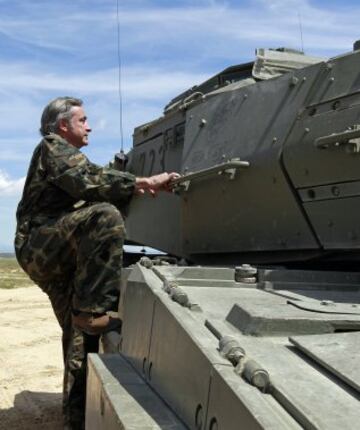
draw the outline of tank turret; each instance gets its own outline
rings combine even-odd
[[[327,61],[284,50],[269,50],[259,49],[255,62],[228,68],[221,73],[175,98],[167,105],[163,117],[135,129],[134,146],[130,154],[130,170],[138,175],[147,175],[166,170],[180,171],[184,176],[178,182],[177,195],[160,197],[156,203],[134,198],[127,221],[129,240],[156,248],[195,263],[213,262],[227,264],[236,264],[240,261],[255,263],[291,263],[319,261],[343,264],[358,258],[360,232],[357,221],[360,209],[357,190],[360,143],[359,105],[357,100],[360,84],[358,73],[360,53],[356,51]]]

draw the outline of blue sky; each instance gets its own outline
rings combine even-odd
[[[130,147],[132,131],[135,126],[160,116],[164,106],[172,97],[230,65],[252,60],[255,48],[285,46],[301,49],[299,22],[301,16],[305,52],[312,55],[331,57],[351,50],[353,42],[360,37],[359,27],[360,7],[358,0],[246,0],[242,1],[192,0],[177,1],[119,0],[121,35],[124,141],[126,149]],[[118,86],[116,0],[0,0],[0,235],[0,251],[11,251],[15,226],[15,212],[33,148],[40,139],[38,131],[41,112],[48,101],[60,95],[73,95],[83,99],[93,132],[86,153],[92,161],[101,164],[106,163],[120,147]]]

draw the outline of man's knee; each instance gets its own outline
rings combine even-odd
[[[86,226],[83,232],[91,240],[106,240],[108,237],[112,237],[112,240],[118,239],[123,240],[125,236],[125,228],[123,219],[118,209],[110,203],[97,203],[88,208],[89,212],[87,219],[85,223]]]
[[[88,208],[89,213],[86,221],[86,225],[89,231],[95,234],[100,233],[107,230],[113,230],[113,229],[121,231],[123,235],[125,231],[124,226],[124,222],[122,216],[120,212],[116,207],[109,203],[97,203]]]
[[[115,225],[124,224],[122,216],[119,210],[113,205],[109,203],[97,203],[90,207],[91,214],[90,218],[95,219],[98,225],[108,225],[110,226]]]

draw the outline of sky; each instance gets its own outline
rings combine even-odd
[[[125,151],[130,149],[134,127],[161,116],[164,106],[176,95],[229,66],[253,60],[255,48],[274,48],[284,46],[304,50],[309,55],[332,57],[352,50],[353,41],[360,38],[359,26],[360,4],[359,0],[170,0],[119,0],[119,15],[120,35],[118,39],[117,0],[0,0],[0,252],[12,252],[16,206],[20,199],[27,170],[33,149],[40,140],[38,129],[42,110],[49,101],[57,96],[70,95],[82,98],[93,131],[90,137],[90,144],[84,151],[90,160],[98,164],[106,164],[120,148],[120,128],[118,46],[121,53],[122,121]]]

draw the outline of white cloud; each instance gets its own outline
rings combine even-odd
[[[23,177],[19,179],[11,179],[7,173],[1,170],[0,171],[0,193],[1,195],[12,196],[20,196],[22,192],[24,185],[25,181],[25,177]]]
[[[339,4],[335,7],[316,7],[313,2],[305,0],[255,0],[244,2],[195,1],[175,2],[173,7],[162,7],[156,2],[140,2],[140,7],[127,2],[120,2],[121,44],[124,58],[132,62],[136,55],[140,58],[159,57],[159,52],[168,56],[167,48],[173,51],[172,59],[179,65],[188,58],[225,58],[235,54],[234,49],[239,41],[245,49],[254,38],[262,43],[273,42],[283,45],[299,43],[299,14],[301,14],[304,36],[309,42],[308,49],[314,50],[313,54],[325,54],[317,51],[340,49],[345,50],[349,49],[348,40],[352,40],[358,32],[358,19],[360,7],[353,6],[351,15],[345,4]],[[26,7],[27,15],[15,16],[3,16],[0,20],[1,32],[12,41],[17,42],[29,47],[33,46],[45,50],[59,50],[58,55],[65,51],[74,56],[67,59],[77,68],[81,67],[79,60],[87,61],[98,58],[97,65],[100,65],[105,53],[115,60],[116,54],[116,10],[114,2],[105,2],[102,7],[88,6],[85,11],[83,5],[79,1],[62,8],[48,2],[35,2],[35,6]],[[186,56],[176,57],[176,52],[185,52]],[[338,35],[341,39],[334,47]],[[321,41],[325,36],[327,43]]]
[[[195,53],[203,57],[202,53],[211,58],[227,56],[231,59],[235,53],[234,49],[239,41],[243,48],[249,46],[249,42],[256,41],[265,44],[273,43],[283,45],[291,45],[298,44],[300,39],[299,20],[300,13],[304,35],[311,44],[306,48],[313,50],[312,54],[324,54],[323,51],[346,50],[350,48],[348,41],[352,41],[358,32],[358,19],[360,8],[354,8],[350,16],[348,9],[343,9],[341,4],[335,9],[315,7],[311,2],[302,0],[279,0],[269,1],[262,0],[237,4],[234,2],[186,7],[154,8],[139,10],[123,9],[121,15],[121,22],[126,35],[123,39],[124,48],[145,47],[144,54],[148,51],[153,54],[152,46],[171,47],[176,50],[183,46],[192,46],[187,52],[190,57]],[[141,27],[141,31],[131,33],[126,31],[133,26]],[[325,37],[327,44],[322,43]],[[340,41],[336,40],[339,34]],[[336,41],[336,46],[332,43]]]
[[[0,62],[0,88],[7,88],[0,91],[0,116],[2,120],[2,125],[0,133],[0,160],[19,161],[23,160],[27,162],[35,145],[39,140],[38,129],[42,110],[51,98],[61,95],[74,95],[83,98],[94,133],[98,137],[117,136],[119,117],[119,106],[117,80],[117,70],[113,68],[97,72],[79,73],[68,74],[63,71],[49,73],[36,64],[22,64],[18,69],[13,63]],[[165,105],[168,101],[179,93],[206,79],[208,75],[190,71],[186,72],[178,71],[168,68],[149,67],[145,68],[135,67],[126,67],[123,71],[123,118],[125,134],[130,137],[135,126],[160,116]]]
[[[117,97],[118,85],[118,69],[112,68],[89,72],[66,70],[53,71],[45,66],[32,63],[25,63],[21,64],[8,62],[0,62],[0,85],[3,89],[6,84],[6,94],[31,94],[41,92],[73,92],[85,94],[92,94],[107,93]],[[170,64],[161,68],[152,66],[144,67],[126,67],[122,68],[123,82],[123,88],[127,96],[132,98],[154,100],[182,91],[206,78],[208,74],[189,71],[175,70]],[[27,105],[29,107],[31,100],[27,100]]]

